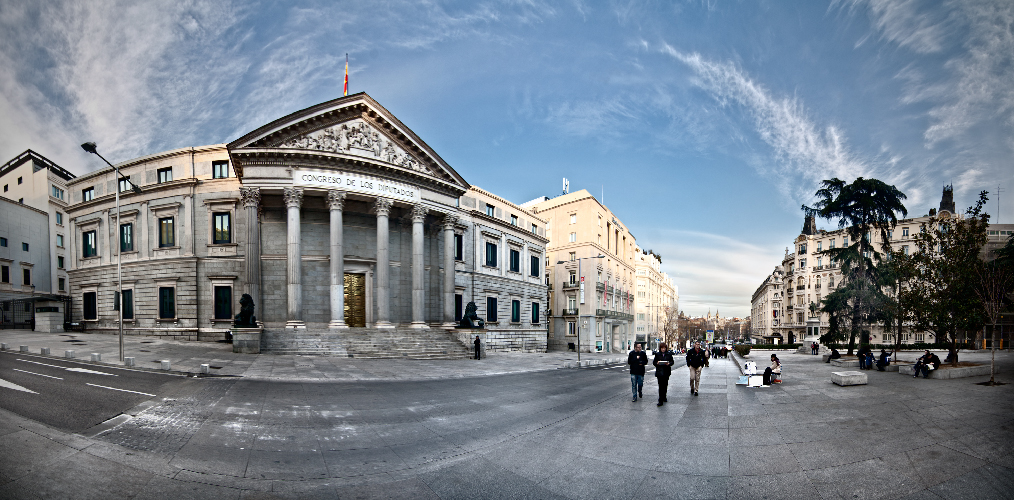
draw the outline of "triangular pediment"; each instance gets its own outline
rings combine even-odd
[[[367,94],[361,93],[320,104],[288,115],[245,135],[227,146],[233,154],[255,153],[260,155],[281,154],[316,154],[342,159],[357,161],[432,179],[462,189],[468,189],[468,183],[413,132]]]

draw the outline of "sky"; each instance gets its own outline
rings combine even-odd
[[[79,175],[103,166],[78,145],[92,140],[113,163],[176,148],[229,142],[262,125],[300,109],[341,96],[345,56],[349,57],[350,93],[366,91],[408,126],[469,182],[518,203],[561,193],[561,178],[602,198],[644,248],[655,251],[679,288],[681,309],[691,315],[749,316],[751,296],[802,229],[801,205],[810,204],[822,179],[878,178],[904,191],[909,216],[921,216],[938,205],[943,185],[953,184],[957,207],[969,207],[982,189],[990,192],[991,222],[1014,223],[1014,6],[1010,0],[916,1],[912,0],[587,2],[579,1],[280,1],[178,0],[147,2],[107,0],[65,1],[4,0],[0,5],[0,162],[31,148]],[[834,221],[818,221],[818,227],[836,228]]]

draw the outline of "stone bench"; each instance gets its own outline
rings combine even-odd
[[[848,367],[859,368],[859,360],[856,358],[840,358],[838,359],[831,360],[831,365],[839,367]]]
[[[868,383],[867,373],[854,371],[849,371],[847,372],[831,372],[831,381],[837,385],[841,386],[864,385]]]
[[[945,368],[929,370],[929,378],[934,379],[949,379],[982,376],[986,376],[990,375],[990,365],[984,363],[983,365],[952,368]],[[906,365],[900,365],[898,370],[899,374],[911,376],[914,375],[914,364],[908,364]],[[996,366],[993,371],[995,374],[1000,372],[999,366]]]

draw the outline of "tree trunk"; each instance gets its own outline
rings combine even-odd
[[[994,322],[991,340],[991,376],[990,380],[989,385],[992,386],[996,384],[995,379],[995,356],[997,340],[996,329],[996,325]]]

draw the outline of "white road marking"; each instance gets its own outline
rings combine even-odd
[[[33,391],[21,386],[5,380],[0,378],[0,387],[16,390],[33,394],[38,394],[37,392]]]
[[[157,395],[147,393],[129,390],[111,387],[94,384],[86,383],[86,385],[107,389],[125,392],[138,394],[147,396],[151,397],[155,397]]]
[[[116,376],[118,375],[83,368],[69,367],[65,367],[56,365],[52,365],[39,362],[22,359],[18,359],[18,361],[21,361],[54,368],[62,369],[67,371],[84,373],[95,374],[110,376]]]
[[[46,375],[18,369],[11,369],[14,371],[40,376],[59,380],[63,380],[63,378]]]

